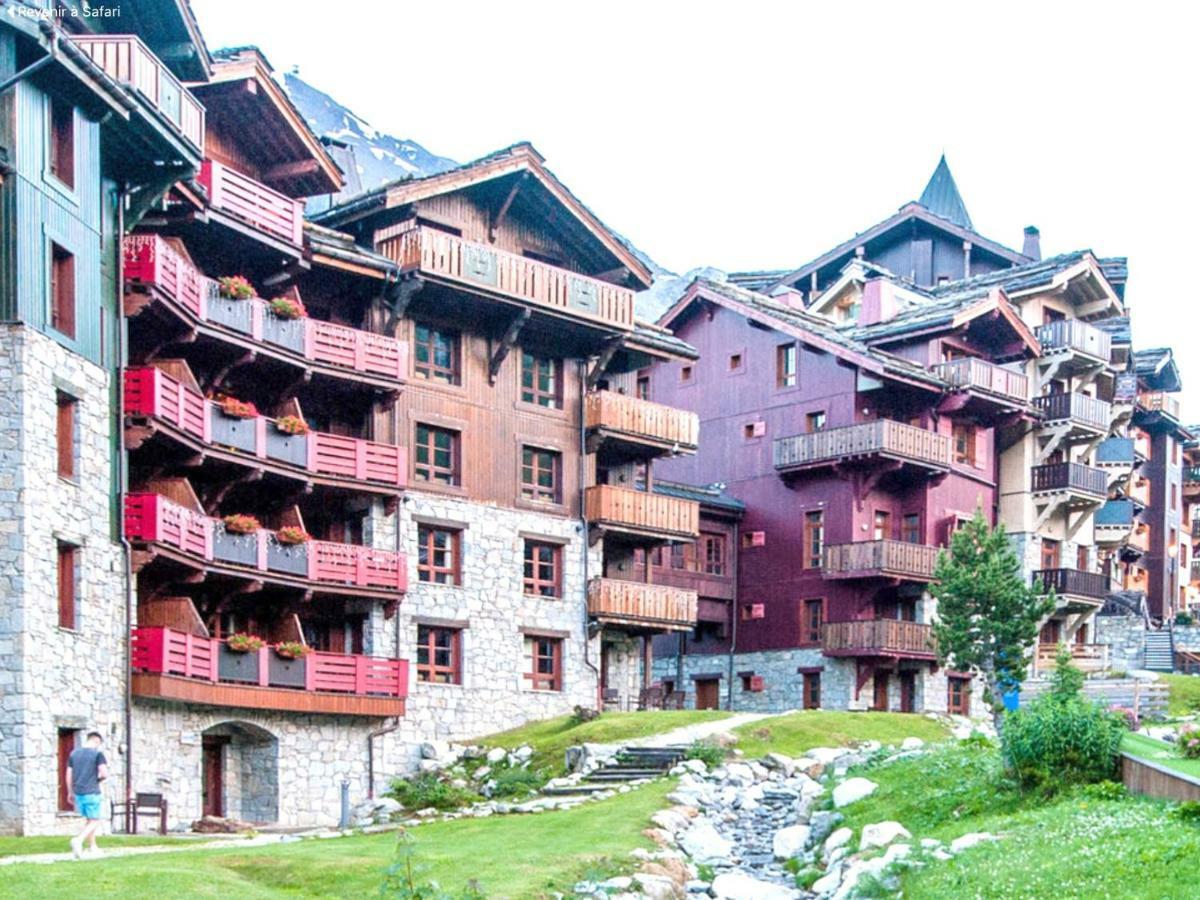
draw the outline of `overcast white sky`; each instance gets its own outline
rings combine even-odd
[[[1187,418],[1200,419],[1200,301],[1182,273],[1197,251],[1195,212],[1200,206],[1200,56],[1196,50],[1200,5],[1122,3],[724,2],[578,2],[350,0],[191,0],[210,47],[256,43],[280,71],[296,64],[305,80],[335,97],[377,128],[463,162],[518,140],[531,140],[559,176],[609,224],[673,271],[707,264],[728,270],[797,266],[916,198],[944,150],[978,231],[1019,250],[1023,225],[1039,225],[1045,255],[1084,247],[1130,258],[1129,300],[1137,346],[1173,345],[1191,385],[1184,398]]]

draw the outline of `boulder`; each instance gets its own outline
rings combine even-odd
[[[827,895],[833,893],[840,885],[843,867],[839,865],[830,867],[824,875],[813,883],[810,888],[812,892],[818,895]]]
[[[685,896],[685,892],[682,887],[669,877],[639,872],[632,876],[633,880],[643,897],[647,900],[679,900]]]
[[[725,767],[726,771],[725,780],[737,783],[748,785],[753,783],[755,779],[754,773],[750,766],[744,763],[730,763]]]
[[[787,777],[791,777],[795,770],[796,764],[793,759],[785,755],[775,752],[771,752],[764,758],[763,763],[767,768],[780,771]]]
[[[810,828],[806,825],[793,825],[776,831],[772,840],[772,848],[774,857],[779,860],[788,860],[802,853],[808,845],[810,834]]]
[[[732,842],[720,835],[709,820],[702,818],[694,821],[692,825],[681,837],[680,845],[697,864],[726,864],[733,849]]]
[[[191,824],[191,830],[198,833],[238,833],[254,831],[255,827],[251,823],[231,818],[216,816],[206,815]]]
[[[833,789],[833,800],[835,808],[841,808],[869,796],[874,793],[877,788],[877,784],[865,778],[855,777],[846,780]]]
[[[650,820],[653,825],[669,833],[676,833],[687,829],[689,825],[689,819],[675,810],[660,810],[652,815]]]
[[[718,875],[712,882],[711,891],[718,900],[778,900],[791,900],[793,892],[786,887],[762,881],[742,872],[728,872]]]
[[[682,888],[691,877],[692,873],[684,861],[678,858],[665,856],[657,860],[646,863],[641,867],[640,872],[649,875],[660,876],[668,878],[681,888]]]
[[[901,750],[906,751],[917,750],[923,748],[925,744],[924,740],[916,737],[906,737],[901,744]]]
[[[659,847],[669,847],[674,846],[675,842],[673,835],[670,831],[660,828],[647,828],[642,831],[643,836],[648,838]]]
[[[707,774],[708,768],[705,762],[699,759],[689,759],[683,761],[680,765],[683,769],[696,775],[703,776]]]
[[[809,824],[812,832],[811,837],[814,844],[824,841],[843,820],[842,814],[831,811],[822,810],[812,814]]]
[[[965,834],[951,841],[949,849],[952,854],[956,854],[964,850],[969,849],[981,843],[995,841],[1000,839],[996,835],[986,832],[979,832]]]
[[[448,742],[436,740],[424,741],[420,746],[420,754],[422,759],[429,760],[434,760],[441,759],[450,755],[450,748]]]
[[[910,844],[904,843],[892,843],[886,850],[883,857],[886,863],[890,865],[893,862],[900,859],[905,859],[912,853],[912,848]]]
[[[859,845],[860,850],[864,850],[884,847],[902,838],[911,838],[911,834],[901,823],[894,821],[884,821],[864,826],[862,832]]]
[[[848,844],[853,836],[853,830],[847,827],[841,827],[829,835],[824,844],[824,850],[826,854],[830,854],[835,850]]]
[[[497,747],[490,749],[487,753],[486,758],[488,762],[494,765],[500,762],[506,758],[508,752],[503,748]]]
[[[601,882],[598,886],[604,889],[618,891],[628,890],[633,885],[633,879],[628,876],[617,876]]]
[[[813,748],[805,752],[804,756],[815,761],[827,766],[836,760],[850,752],[845,748],[833,748],[820,747]]]
[[[528,745],[523,745],[515,750],[512,755],[518,761],[523,763],[528,761],[532,758],[534,751],[532,747]]]

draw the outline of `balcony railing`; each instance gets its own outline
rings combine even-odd
[[[1097,466],[1118,469],[1130,469],[1139,461],[1139,450],[1133,437],[1109,437],[1099,443],[1096,450],[1095,462]]]
[[[585,497],[585,517],[588,521],[613,529],[650,535],[699,537],[699,504],[695,501],[610,485],[596,485],[586,489]]]
[[[132,235],[124,239],[125,278],[128,282],[156,290],[165,301],[174,305],[195,320],[218,325],[304,360],[399,381],[404,379],[407,362],[407,344],[390,337],[310,318],[286,320],[273,315],[261,299],[229,300],[219,298],[215,281],[203,275],[158,235]]]
[[[1112,421],[1111,406],[1108,402],[1073,392],[1064,392],[1041,396],[1034,399],[1034,406],[1043,412],[1047,422],[1070,421],[1095,430],[1106,431]]]
[[[689,630],[695,626],[698,613],[698,592],[668,586],[601,578],[591,579],[588,588],[588,614],[598,619],[641,626],[677,630]]]
[[[198,179],[208,192],[210,208],[223,212],[258,230],[298,248],[302,246],[303,202],[289,197],[221,163],[206,158],[202,164]]]
[[[931,468],[945,470],[951,466],[951,437],[886,419],[869,422],[776,439],[773,446],[775,468],[784,470],[837,462],[853,458],[880,456],[898,459]]]
[[[1100,498],[1107,496],[1108,477],[1104,470],[1073,462],[1047,464],[1033,467],[1031,471],[1031,489],[1033,493],[1066,492],[1088,494]]]
[[[132,541],[160,545],[202,562],[217,563],[292,579],[300,579],[324,585],[403,592],[406,587],[406,566],[403,554],[356,545],[317,540],[296,544],[282,544],[273,532],[263,529],[247,534],[234,534],[227,531],[222,521],[190,510],[160,495],[152,493],[132,493],[125,496],[125,534]]]
[[[125,415],[152,418],[171,426],[203,444],[216,446],[244,456],[249,460],[264,460],[301,473],[344,479],[352,488],[368,482],[395,488],[404,487],[407,469],[405,448],[356,438],[313,431],[303,434],[290,434],[279,430],[275,420],[267,417],[237,418],[225,415],[220,404],[207,399],[163,370],[151,366],[125,370]]]
[[[1150,412],[1158,412],[1176,421],[1180,421],[1180,404],[1179,399],[1167,392],[1157,391],[1153,392],[1143,392],[1138,394],[1138,405],[1143,409]]]
[[[134,35],[79,35],[69,38],[114,80],[133,88],[164,116],[197,151],[203,151],[205,140],[205,109],[148,48]]]
[[[585,424],[588,429],[602,430],[642,441],[694,451],[698,443],[699,419],[696,413],[605,390],[588,394],[585,403]]]
[[[1108,363],[1111,357],[1111,335],[1106,332],[1080,320],[1071,319],[1052,322],[1039,326],[1037,336],[1044,354],[1067,351],[1086,355]]]
[[[828,578],[842,578],[888,576],[926,581],[932,579],[939,551],[937,547],[891,540],[875,540],[831,545],[825,546],[823,560],[823,575]]]
[[[1093,520],[1093,524],[1096,529],[1106,528],[1115,529],[1131,529],[1135,522],[1135,508],[1133,502],[1127,499],[1114,499],[1108,501],[1096,510]]]
[[[1029,402],[1029,378],[1021,373],[1015,372],[977,358],[962,358],[941,363],[931,367],[932,371],[956,389],[976,390],[985,392],[1022,403]]]
[[[1109,591],[1106,577],[1102,574],[1066,568],[1037,570],[1033,574],[1033,586],[1045,592],[1053,589],[1058,596],[1072,596],[1088,598],[1098,602],[1104,599]]]
[[[1103,672],[1108,670],[1108,660],[1109,644],[1092,644],[1070,643],[1071,663],[1085,673]],[[1036,671],[1046,671],[1055,669],[1059,645],[1052,643],[1040,643],[1037,648],[1035,667]]]
[[[216,704],[316,712],[381,714],[403,711],[394,704],[408,697],[408,661],[398,659],[316,652],[294,659],[282,657],[270,646],[243,654],[229,649],[226,642],[161,627],[136,627],[133,633],[131,663],[136,673],[171,676],[196,682],[179,691],[161,684],[147,692],[171,699],[193,699]],[[355,703],[353,698],[394,702],[392,707]]]
[[[844,622],[828,623],[822,627],[822,648],[824,653],[833,656],[872,655],[910,656],[935,659],[936,655],[930,625],[891,619],[874,619]]]
[[[408,271],[418,271],[474,287],[479,287],[558,312],[591,319],[619,329],[632,329],[634,321],[634,303],[632,290],[532,259],[425,227],[414,227],[379,242],[379,250]]]
[[[1200,585],[1200,560],[1193,560],[1190,565],[1190,583]]]

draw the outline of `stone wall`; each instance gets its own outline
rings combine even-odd
[[[0,369],[6,378],[0,397],[0,594],[4,601],[0,606],[0,831],[44,834],[78,829],[77,817],[57,811],[57,730],[96,730],[104,734],[112,777],[105,787],[110,797],[123,797],[123,729],[125,651],[124,560],[120,545],[112,540],[111,395],[109,374],[43,335],[19,325],[0,325]],[[77,398],[76,478],[69,482],[58,477],[56,443],[57,396],[59,389]],[[59,627],[57,600],[57,541],[78,545],[76,627],[70,630]]]
[[[1094,620],[1094,642],[1109,644],[1110,668],[1115,671],[1126,671],[1142,668],[1144,664],[1145,625],[1140,616],[1097,616]],[[1200,625],[1186,626],[1173,626],[1172,632],[1175,649],[1200,653]]]

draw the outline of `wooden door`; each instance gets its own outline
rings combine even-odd
[[[696,710],[719,710],[719,695],[720,683],[719,679],[697,679],[695,683],[696,695]]]
[[[889,677],[887,673],[876,671],[874,678],[874,693],[872,709],[879,711],[887,711],[889,707],[888,700]]]
[[[224,741],[212,738],[203,738],[202,747],[202,814],[220,817],[224,815],[223,788],[224,767],[223,758]]]
[[[915,673],[911,672],[903,672],[899,674],[900,696],[900,712],[911,713],[915,711]]]
[[[1058,644],[1061,640],[1061,630],[1062,622],[1059,620],[1049,620],[1042,627],[1039,640],[1044,644]]]
[[[76,732],[71,729],[59,729],[57,735],[58,790],[57,795],[58,811],[71,811],[73,807],[72,789],[67,777],[67,773],[69,758],[76,746]]]

